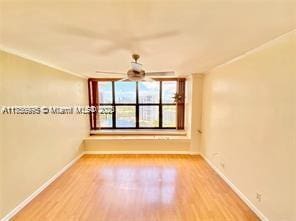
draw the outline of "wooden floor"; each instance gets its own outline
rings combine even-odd
[[[254,221],[260,220],[217,175],[200,156],[174,155],[86,155],[73,166],[38,196],[11,220],[36,221],[108,221]]]

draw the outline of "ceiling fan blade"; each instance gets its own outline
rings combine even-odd
[[[146,72],[145,75],[148,76],[175,76],[175,72],[173,71],[166,71],[164,72]]]
[[[61,24],[54,27],[57,32],[65,34],[67,35],[71,35],[74,36],[87,38],[106,41],[110,41],[110,37],[108,35],[100,33],[96,31],[89,29],[81,28],[78,26],[73,26],[69,24],[65,24],[63,25]]]
[[[103,71],[96,71],[97,74],[112,74],[116,75],[114,74],[119,75],[126,75],[126,73],[113,72]]]
[[[119,82],[130,82],[133,81],[128,78],[124,78],[116,81]]]
[[[152,78],[146,76],[141,80],[139,81],[142,82],[154,82],[157,81]]]
[[[128,78],[124,78],[116,81],[119,82],[155,82],[155,80],[151,78],[147,77],[144,78],[139,80],[132,80]]]
[[[172,30],[168,31],[159,33],[150,34],[142,36],[133,37],[132,40],[135,41],[141,41],[152,40],[161,38],[172,37],[180,34],[181,33],[177,30]]]

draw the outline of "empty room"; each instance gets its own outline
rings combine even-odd
[[[296,221],[296,0],[289,0],[0,0],[0,221]]]

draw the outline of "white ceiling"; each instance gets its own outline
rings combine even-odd
[[[177,74],[202,73],[266,42],[296,28],[296,1],[278,0],[243,0],[173,1],[97,1],[81,0],[77,1],[55,0],[26,0],[0,0],[0,48],[49,65],[75,73],[87,76],[100,76],[95,74],[95,70],[125,72],[129,67],[130,56],[134,51],[141,55],[140,63],[143,63],[145,71],[158,71],[175,70]]]

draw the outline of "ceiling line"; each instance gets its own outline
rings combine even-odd
[[[245,57],[256,52],[261,50],[273,44],[277,41],[293,33],[294,31],[296,35],[296,28],[293,29],[278,36],[270,40],[269,40],[262,44],[239,55],[223,63],[212,68],[207,71],[204,72],[204,74],[207,74],[217,69],[232,63],[238,60],[240,60]]]
[[[21,53],[14,49],[8,48],[0,44],[0,50],[7,53],[17,56],[24,59],[32,61],[36,63],[44,65],[48,67],[65,73],[68,74],[81,78],[86,79],[88,78],[88,76],[81,74],[76,73],[56,66],[40,60],[27,55],[25,55]]]

